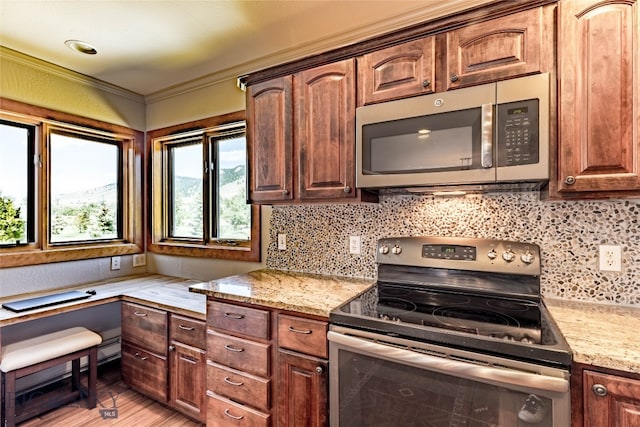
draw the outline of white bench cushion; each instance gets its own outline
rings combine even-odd
[[[52,359],[81,350],[100,344],[102,340],[101,336],[83,327],[75,327],[36,337],[4,346],[2,348],[0,367],[0,371],[5,372],[11,371]]]

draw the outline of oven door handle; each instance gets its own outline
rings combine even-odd
[[[535,374],[514,370],[509,370],[487,366],[477,365],[466,362],[433,356],[393,346],[380,344],[371,341],[353,337],[331,331],[327,335],[329,341],[348,347],[357,353],[370,354],[380,358],[434,371],[468,379],[491,383],[497,385],[514,385],[544,391],[564,393],[569,391],[569,381],[565,379]]]

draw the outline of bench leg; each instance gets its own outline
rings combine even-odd
[[[73,391],[81,389],[80,388],[80,358],[72,360],[72,389]]]
[[[89,409],[95,408],[97,403],[97,346],[95,346],[90,349],[88,357],[88,369],[89,373],[88,378],[88,391],[87,404]]]
[[[4,414],[3,427],[14,427],[15,425],[16,414],[15,401],[16,397],[15,392],[15,388],[16,374],[14,370],[3,374],[4,383],[2,399],[4,402]]]

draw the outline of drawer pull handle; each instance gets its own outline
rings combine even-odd
[[[134,311],[134,315],[140,317],[146,317],[147,315],[147,313],[142,312]]]
[[[230,413],[228,408],[224,410],[224,414],[229,417],[236,420],[240,420],[244,418],[244,416],[235,416],[231,414]]]
[[[240,314],[232,313],[225,313],[224,316],[230,318],[239,320],[244,318],[245,316]]]
[[[234,347],[231,345],[226,345],[223,347],[227,350],[235,352],[242,352],[245,350],[242,348],[238,348]]]
[[[237,382],[232,381],[228,378],[230,377],[225,377],[224,380],[226,383],[235,386],[241,386],[245,383],[241,382],[243,381]]]
[[[141,356],[140,354],[136,352],[135,355],[136,358],[143,361],[147,360],[149,358],[146,356]]]
[[[592,387],[593,393],[600,397],[603,397],[607,395],[608,394],[608,390],[607,389],[604,385],[600,384],[594,384]]]
[[[288,330],[295,333],[304,334],[311,334],[312,332],[312,330],[307,330],[309,329],[304,330],[295,328],[293,326],[289,326]]]
[[[179,326],[178,324],[179,329],[181,329],[187,331],[192,331],[196,328],[192,327],[191,327],[180,324]]]

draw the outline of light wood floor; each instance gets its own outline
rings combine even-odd
[[[116,426],[147,427],[195,427],[201,425],[169,408],[158,403],[134,391],[121,381],[119,365],[115,364],[105,367],[100,367],[98,376],[97,393],[98,403],[95,409],[87,409],[84,401],[69,404],[65,406],[19,424],[20,427],[35,427],[39,426],[54,427]],[[115,407],[117,411],[117,418],[103,418],[100,410],[111,409]]]

